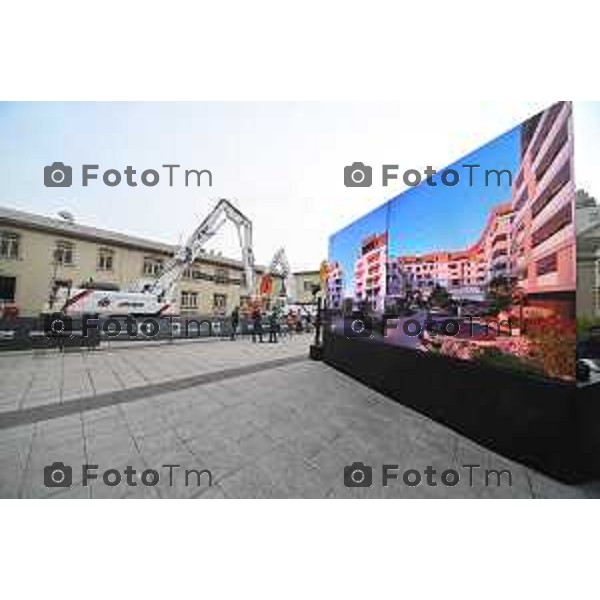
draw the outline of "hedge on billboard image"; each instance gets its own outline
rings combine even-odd
[[[576,258],[573,112],[571,102],[559,102],[393,199],[330,237],[327,278],[327,305],[332,319],[338,319],[347,336],[367,337],[427,353],[435,353],[547,378],[571,381],[575,379],[576,317]],[[372,324],[367,331],[354,332],[346,323],[363,316]],[[460,181],[444,173],[453,171],[460,174]]]

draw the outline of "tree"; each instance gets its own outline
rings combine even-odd
[[[516,283],[515,279],[502,276],[498,276],[493,278],[489,283],[487,292],[486,299],[489,304],[491,313],[497,315],[498,313],[507,309],[512,305],[514,292]]]
[[[436,284],[430,295],[429,300],[432,305],[445,309],[451,307],[453,302],[451,294],[443,287],[438,284]]]
[[[539,318],[528,323],[528,334],[534,345],[533,357],[542,367],[548,376],[575,380],[576,356],[574,349],[576,345],[576,324],[574,320],[567,320],[555,315],[551,317]]]

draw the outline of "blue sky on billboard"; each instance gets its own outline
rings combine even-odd
[[[511,200],[511,186],[508,176],[501,176],[499,185],[495,175],[491,175],[486,186],[485,170],[509,170],[516,178],[520,157],[520,125],[450,165],[445,169],[454,169],[460,173],[460,182],[454,187],[442,185],[440,175],[444,169],[440,169],[432,181],[438,184],[434,187],[425,182],[416,187],[410,188],[332,236],[329,242],[329,260],[340,263],[343,271],[346,295],[352,295],[352,275],[355,263],[359,256],[361,241],[370,235],[388,232],[389,256],[421,254],[429,252],[461,250],[474,244],[482,233],[492,209],[497,205]],[[469,174],[461,165],[482,165],[479,169],[473,171],[472,186]]]
[[[480,164],[479,175],[474,175],[472,188],[467,177],[463,172],[459,184],[454,187],[443,186],[438,177],[433,179],[439,184],[435,188],[426,184],[410,189],[390,201],[389,256],[421,254],[427,252],[461,250],[475,243],[481,235],[492,209],[497,205],[511,200],[511,187],[508,176],[501,177],[499,186],[496,176],[491,175],[487,186],[483,174],[486,169],[509,170],[516,178],[520,151],[520,127],[517,127],[448,167],[461,173],[463,164]]]
[[[329,241],[329,260],[337,262],[341,265],[344,277],[345,295],[349,296],[353,294],[353,284],[352,275],[355,263],[359,255],[361,240],[371,235],[383,233],[387,230],[389,211],[389,202],[385,204],[351,224],[331,237]]]

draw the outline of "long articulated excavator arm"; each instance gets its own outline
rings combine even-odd
[[[273,257],[269,266],[269,273],[273,274],[278,273],[283,277],[284,283],[284,293],[288,298],[293,295],[292,288],[293,280],[290,266],[284,248],[280,248],[276,252]]]
[[[231,221],[236,226],[242,254],[242,260],[244,272],[244,286],[249,294],[254,294],[255,282],[254,257],[252,247],[252,222],[226,199],[221,199],[216,206],[173,257],[165,264],[161,273],[146,289],[147,293],[155,294],[159,299],[168,300],[172,297],[176,283],[182,276],[185,270],[198,258],[207,242],[212,239],[215,235],[227,221]]]

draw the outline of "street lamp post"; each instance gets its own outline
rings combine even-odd
[[[51,312],[54,306],[54,303],[56,299],[57,288],[56,284],[59,262],[59,250],[55,249],[53,253],[53,272],[50,287],[49,302],[49,306]]]

